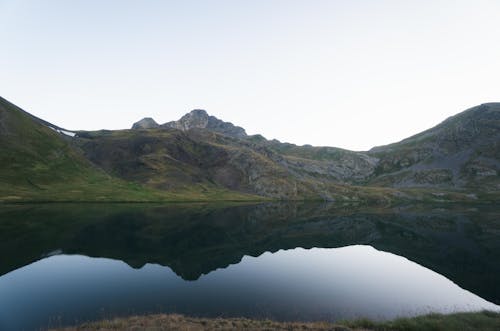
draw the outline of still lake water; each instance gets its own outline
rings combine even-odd
[[[273,204],[226,206],[195,204],[169,205],[51,205],[1,206],[0,215],[0,330],[35,330],[103,318],[133,314],[172,312],[196,316],[239,316],[285,320],[331,320],[362,317],[382,319],[436,312],[474,311],[484,309],[500,311],[500,210],[494,207],[438,208],[428,206],[394,209],[363,209],[323,204]]]

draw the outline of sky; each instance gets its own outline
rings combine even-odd
[[[35,115],[67,129],[126,129],[143,117],[152,117],[160,123],[178,119],[192,109],[205,109],[210,114],[245,128],[249,134],[260,133],[267,138],[294,143],[362,150],[397,141],[431,127],[459,112],[482,103],[500,101],[500,0],[474,0],[349,0],[197,0],[162,1],[92,0],[0,0],[0,95]]]

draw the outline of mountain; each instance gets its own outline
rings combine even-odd
[[[350,186],[344,179],[350,176],[362,178],[375,166],[369,156],[336,149],[328,150],[325,155],[312,154],[316,159],[297,156],[295,151],[289,150],[282,152],[273,147],[275,142],[254,142],[250,139],[240,139],[205,129],[194,128],[185,131],[172,128],[162,127],[157,129],[86,132],[79,132],[75,141],[90,161],[114,176],[161,190],[174,190],[187,188],[196,185],[203,187],[216,186],[239,192],[277,199],[293,200],[298,199],[343,200],[370,200],[385,201],[398,194],[392,189]]]
[[[33,116],[0,97],[0,200],[16,201],[31,200],[66,200],[80,201],[85,200],[146,200],[157,194],[151,190],[140,188],[136,185],[112,177],[86,159],[80,150],[72,144],[74,133]]]
[[[57,144],[52,149],[68,161],[121,185],[135,185],[142,199],[212,199],[273,199],[292,200],[315,199],[333,201],[375,203],[392,203],[403,200],[455,200],[496,199],[500,190],[500,104],[486,104],[472,108],[449,119],[431,129],[392,145],[377,147],[365,152],[356,152],[333,147],[298,146],[267,139],[260,135],[247,135],[244,129],[218,119],[203,110],[193,110],[179,120],[159,125],[150,117],[134,123],[132,130],[71,131],[65,130],[30,115],[2,99],[2,112],[0,116],[0,132],[12,132],[9,139],[1,137],[7,151],[18,158],[28,149],[41,157],[46,154],[45,148]],[[28,178],[34,178],[45,171],[57,174],[46,178],[47,186],[52,181],[57,182],[60,175],[66,173],[50,162],[39,168],[32,166],[38,162],[26,156],[23,168],[16,172],[5,155],[1,163],[7,165],[0,176],[11,176],[4,181],[8,188],[0,199],[12,195],[23,199],[23,194],[9,194]],[[50,139],[30,138],[29,132],[37,130],[22,127],[3,119],[14,117],[22,117],[25,125],[42,130]],[[93,175],[84,171],[74,171],[74,177],[89,182]],[[72,191],[80,191],[76,183]]]
[[[148,129],[161,127],[166,128],[172,128],[184,131],[188,131],[192,129],[204,129],[225,135],[238,138],[245,138],[247,135],[243,128],[236,126],[229,122],[225,122],[213,116],[210,116],[205,110],[195,109],[188,113],[178,120],[165,123],[161,125],[157,124],[152,118],[145,118],[133,124],[132,129]]]
[[[32,116],[0,97],[0,164],[1,168],[0,175],[0,191],[5,195],[9,194],[12,199],[21,198],[26,194],[49,193],[52,187],[65,187],[69,190],[72,184],[75,190],[79,190],[83,181],[87,178],[102,181],[104,186],[109,176],[97,168],[80,153],[72,147],[69,141],[70,137],[60,133],[63,130],[56,126]]]
[[[112,176],[86,158],[83,152],[77,145],[78,138],[75,132],[66,130],[34,116],[26,112],[1,97],[0,100],[0,202],[5,201],[151,201],[180,200],[222,200],[231,198],[239,200],[256,199],[253,197],[227,191],[226,189],[214,188],[207,192],[197,190],[168,192],[156,190]]]
[[[371,149],[368,154],[379,159],[374,174],[368,184],[399,187],[447,187],[492,190],[500,190],[499,172],[500,168],[500,103],[487,103],[467,110],[446,120],[435,127],[397,143]]]
[[[261,195],[284,199],[306,197],[334,200],[340,185],[352,185],[368,187],[417,188],[429,188],[439,190],[477,191],[498,192],[500,188],[499,172],[500,164],[500,103],[488,103],[470,109],[450,118],[433,128],[395,144],[377,147],[365,152],[355,152],[332,147],[298,146],[274,140],[270,141],[259,135],[231,139],[229,135],[220,136],[211,134],[222,132],[206,124],[208,116],[207,112],[195,110],[184,116],[182,120],[168,126],[179,129],[185,133],[184,138],[194,142],[198,146],[207,146],[203,149],[209,155],[196,157],[195,163],[190,165],[200,170],[201,176],[220,185],[233,189],[251,192]],[[206,161],[211,160],[214,155],[217,164]],[[186,151],[191,157],[198,154]]]
[[[184,131],[197,128],[198,129],[205,129],[232,137],[243,138],[247,136],[245,131],[242,127],[235,126],[231,123],[222,121],[215,117],[210,115],[204,110],[196,109],[185,115],[179,120],[166,123],[161,126],[165,127],[178,129]]]

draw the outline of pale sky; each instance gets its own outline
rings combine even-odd
[[[160,123],[176,119],[192,109],[201,108],[220,118],[245,128],[249,134],[261,133],[267,138],[299,144],[325,145],[360,150],[397,141],[435,125],[447,117],[478,104],[500,100],[500,1],[496,0],[405,0],[244,0],[127,1],[123,0],[0,0],[0,95],[35,115],[68,129],[121,129],[144,117],[152,117]]]

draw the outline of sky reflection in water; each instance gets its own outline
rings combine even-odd
[[[459,287],[446,278],[403,257],[380,251],[366,245],[355,245],[332,249],[317,248],[281,250],[274,253],[267,252],[257,257],[244,256],[240,263],[202,275],[197,281],[186,281],[175,274],[170,268],[150,263],[139,269],[133,269],[124,262],[103,258],[92,258],[80,255],[58,255],[44,259],[0,277],[0,326],[1,330],[31,329],[131,313],[174,312],[203,316],[242,316],[288,320],[332,320],[357,317],[366,317],[380,319],[431,312],[448,312],[487,309],[500,310],[497,306]]]

